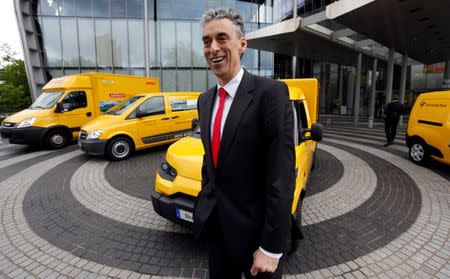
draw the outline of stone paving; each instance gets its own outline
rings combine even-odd
[[[59,151],[50,151],[0,144],[0,278],[208,278],[205,246],[202,240],[194,240],[188,230],[162,218],[154,212],[149,199],[150,188],[154,182],[155,172],[165,154],[166,146],[136,153],[129,161],[111,163],[103,159],[86,156],[74,145]],[[288,258],[284,266],[284,278],[364,278],[369,277],[392,278],[450,278],[450,167],[434,162],[427,168],[416,165],[407,160],[407,149],[404,145],[404,131],[400,131],[394,146],[383,147],[384,135],[381,125],[371,129],[361,126],[355,127],[342,123],[325,125],[324,140],[317,151],[315,168],[311,175],[302,209],[302,227],[305,237],[296,253]]]

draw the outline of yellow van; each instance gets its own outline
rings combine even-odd
[[[418,96],[411,112],[408,124],[406,138],[406,142],[409,149],[409,157],[413,162],[421,165],[425,164],[432,158],[443,163],[450,164],[450,91],[439,91],[437,92],[423,93]]]
[[[151,191],[151,198],[154,210],[163,217],[187,227],[192,227],[195,202],[201,187],[201,170],[204,151],[200,136],[200,129],[196,127],[192,136],[183,139],[173,144],[168,148],[165,159],[157,171],[154,190]],[[294,112],[294,120],[295,126],[293,132],[295,136],[296,168],[297,175],[292,210],[298,223],[300,219],[301,201],[302,200],[313,163],[317,143],[322,137],[322,125],[317,123],[318,119],[318,97],[319,87],[316,79],[294,79],[290,80],[282,80],[288,84],[292,107]]]
[[[44,86],[42,93],[29,108],[14,114],[3,120],[0,130],[1,136],[4,142],[16,144],[45,145],[52,149],[64,148],[72,139],[77,138],[81,126],[92,120],[122,100],[138,93],[147,92],[160,92],[159,79],[100,73],[85,73],[87,74],[72,75],[54,79]]]
[[[78,141],[81,150],[92,155],[105,155],[110,159],[114,161],[127,159],[134,151],[175,141],[183,137],[190,135],[191,131],[192,120],[197,117],[197,100],[200,92],[165,92],[159,93],[138,94],[124,101],[112,108],[103,115],[88,123],[82,127]]]

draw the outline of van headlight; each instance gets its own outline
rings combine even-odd
[[[103,132],[103,130],[95,130],[91,132],[87,135],[86,139],[98,139]]]
[[[163,178],[167,180],[173,181],[177,175],[177,171],[168,163],[167,162],[163,162],[158,170],[159,175]]]
[[[27,119],[19,123],[20,124],[16,127],[19,128],[24,128],[31,127],[35,121],[36,119],[36,117],[32,117],[32,118]]]

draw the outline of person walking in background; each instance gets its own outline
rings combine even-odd
[[[242,68],[240,60],[247,47],[243,19],[235,10],[221,8],[208,10],[202,17],[201,23],[203,30],[203,51],[208,65],[217,78],[217,84],[199,97],[198,106],[201,137],[205,153],[203,159],[201,188],[194,213],[194,235],[199,236],[203,231],[207,239],[208,248],[209,274],[211,279],[240,279],[243,273],[248,278],[281,278],[282,272],[280,258],[287,253],[290,246],[290,234],[293,227],[291,209],[295,184],[295,156],[293,131],[294,127],[292,110],[287,85],[282,82],[253,75]]]
[[[391,144],[392,144],[396,136],[396,132],[398,123],[401,115],[404,114],[404,106],[403,104],[399,102],[399,96],[394,94],[392,102],[388,103],[385,110],[385,132],[387,141],[385,145],[383,146],[387,146]]]

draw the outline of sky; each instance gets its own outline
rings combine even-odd
[[[4,43],[8,43],[14,51],[18,53],[17,58],[23,59],[23,53],[21,41],[17,25],[14,9],[14,0],[0,0],[0,27],[1,25],[0,34],[0,45]]]

